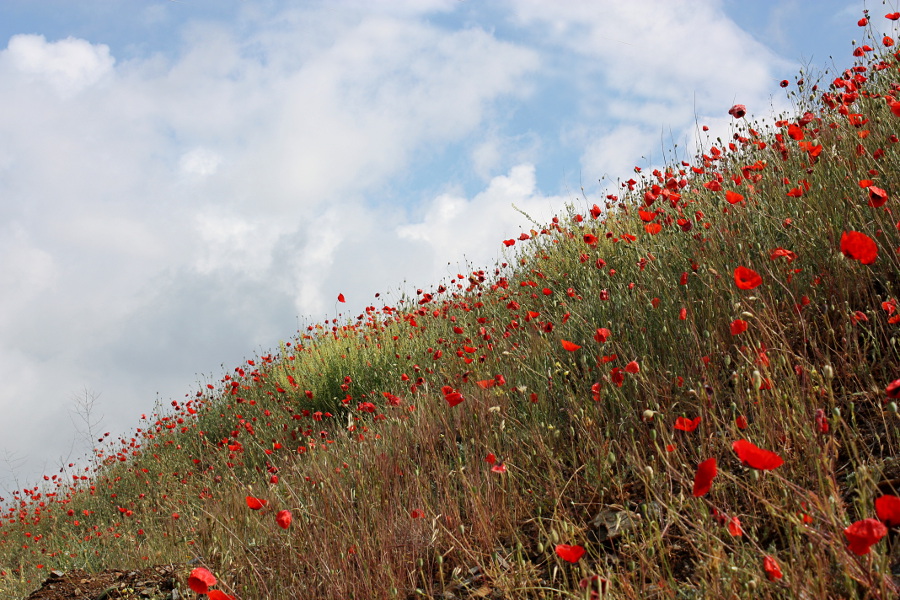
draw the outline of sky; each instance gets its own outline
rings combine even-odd
[[[684,160],[697,148],[699,124],[715,135],[730,136],[729,107],[739,102],[759,117],[792,108],[778,82],[828,66],[847,67],[863,4],[852,0],[565,0],[326,0],[309,2],[268,0],[3,0],[0,9],[0,332],[0,491],[16,489],[84,455],[104,431],[114,439],[138,426],[138,416],[191,394],[253,356],[273,349],[310,323],[356,315],[380,293],[389,305],[405,290],[432,286],[465,268],[488,268],[503,258],[504,240],[532,227],[522,212],[543,223],[569,202],[599,202],[603,192],[639,167],[662,166],[670,149]]]

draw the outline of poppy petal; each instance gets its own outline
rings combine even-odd
[[[717,475],[717,470],[716,459],[713,457],[702,462],[698,466],[694,481],[692,493],[694,497],[699,497],[704,495],[710,491],[713,478]]]
[[[759,448],[750,442],[744,439],[733,442],[732,447],[742,462],[748,466],[760,470],[772,470],[782,465],[784,461],[780,456],[773,452]]]
[[[579,561],[581,557],[585,554],[585,549],[581,546],[577,545],[557,544],[555,550],[557,555],[564,560],[571,563],[575,563]]]

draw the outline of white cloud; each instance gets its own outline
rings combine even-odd
[[[399,226],[396,230],[400,238],[424,243],[434,257],[431,272],[434,277],[441,277],[447,273],[445,266],[448,261],[455,264],[467,259],[475,266],[488,266],[500,253],[502,239],[527,231],[534,226],[518,209],[529,215],[540,223],[545,222],[564,205],[565,198],[557,196],[547,197],[537,190],[534,165],[521,164],[512,168],[507,175],[493,177],[486,189],[469,199],[455,193],[445,193],[435,198],[426,206],[422,220],[417,223]]]
[[[195,175],[203,177],[215,174],[219,166],[222,161],[222,157],[218,154],[205,148],[196,148],[183,154],[179,162],[180,168],[182,172],[188,175]]]
[[[56,91],[65,96],[76,93],[97,82],[112,70],[115,62],[107,45],[93,45],[87,41],[70,37],[53,43],[48,43],[42,35],[22,34],[11,37],[4,57],[17,69],[26,74],[42,79],[51,85]]]

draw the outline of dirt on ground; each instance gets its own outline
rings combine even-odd
[[[25,600],[184,600],[184,594],[178,590],[177,581],[185,581],[188,569],[182,565],[158,565],[137,570],[109,570],[98,573],[88,573],[80,568],[66,572],[52,571],[41,587],[30,594]]]

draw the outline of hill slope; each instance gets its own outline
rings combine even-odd
[[[511,241],[509,263],[459,276],[394,307],[370,306],[356,320],[312,326],[275,352],[247,362],[194,396],[147,418],[136,434],[98,450],[96,470],[50,477],[45,486],[22,491],[0,525],[0,590],[6,598],[26,595],[49,569],[138,567],[193,559],[218,575],[217,589],[239,598],[590,597],[889,597],[897,595],[900,554],[892,527],[900,522],[897,399],[900,395],[897,298],[900,293],[900,218],[893,213],[900,184],[899,62],[885,40],[858,48],[856,66],[819,83],[799,80],[787,84],[798,111],[768,126],[747,123],[736,105],[733,139],[705,141],[702,155],[621,181],[619,189],[579,215],[575,209]]]

